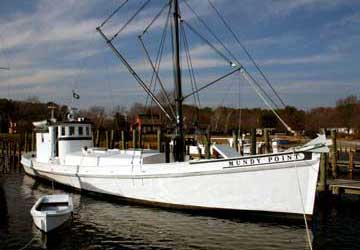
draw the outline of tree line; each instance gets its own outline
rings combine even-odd
[[[196,131],[209,130],[213,133],[218,134],[230,134],[235,129],[241,128],[244,131],[249,131],[252,127],[261,128],[274,128],[279,132],[286,132],[284,127],[270,110],[257,108],[232,108],[223,106],[198,108],[190,105],[184,105],[184,126],[188,133],[195,133]],[[353,129],[359,132],[360,124],[360,100],[355,96],[350,96],[338,100],[335,107],[319,107],[308,110],[303,110],[290,106],[277,110],[280,116],[293,130],[300,131],[306,131],[306,133],[315,133],[324,128],[344,128],[347,130]],[[55,117],[59,120],[65,120],[69,109],[64,105],[60,105],[52,102],[42,103],[36,98],[30,98],[25,101],[18,101],[6,99],[0,99],[0,133],[8,133],[9,122],[16,123],[16,128],[17,132],[32,131],[32,122],[51,118],[50,117],[49,105],[55,107],[54,112]],[[160,119],[165,128],[171,129],[172,123],[161,113],[157,107],[135,103],[129,108],[118,106],[111,111],[107,111],[104,107],[98,106],[94,106],[84,110],[80,110],[79,114],[91,120],[94,124],[95,128],[100,129],[128,130],[134,122],[138,114],[145,113],[156,119]]]

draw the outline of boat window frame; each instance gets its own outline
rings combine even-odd
[[[84,134],[83,126],[78,126],[78,134],[79,136],[83,136]]]
[[[69,126],[69,136],[74,136],[75,134],[75,127],[73,126]]]
[[[60,127],[61,132],[61,136],[65,136],[66,134],[66,128],[63,126]]]
[[[89,136],[90,134],[90,127],[88,126],[86,126],[86,135]]]

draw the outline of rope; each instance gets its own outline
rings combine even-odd
[[[109,15],[103,22],[99,27],[101,28],[115,15],[128,1],[129,0],[125,0],[119,7],[112,12],[113,13]]]
[[[145,45],[140,35],[139,38],[139,39],[145,54],[152,68],[152,69],[156,76],[157,81],[158,81],[162,91],[163,95],[168,103],[171,112],[175,119],[176,116],[174,111],[171,105],[171,103],[167,95],[165,94],[166,92],[159,75],[150,57],[148,50],[147,50]]]
[[[230,56],[235,61],[239,64],[241,63],[236,59],[236,58],[234,55],[225,45],[215,33],[210,27],[204,20],[205,19],[201,18],[199,14],[189,5],[188,1],[185,0],[184,2],[186,5],[193,13],[196,17],[203,25],[208,31],[216,40]]]
[[[159,46],[156,57],[155,61],[155,65],[156,71],[153,71],[152,74],[150,84],[150,89],[154,83],[153,92],[155,92],[156,87],[156,83],[155,72],[159,72],[161,61],[164,49],[165,42],[167,35],[167,29],[169,25],[169,23],[171,12],[171,4],[170,4],[166,20],[164,28],[162,34]],[[145,105],[147,106],[149,98],[148,94],[146,97],[146,103]],[[154,81],[155,78],[155,83]]]
[[[184,29],[182,24],[181,26],[180,24],[180,30],[183,38],[183,42],[185,50],[186,55],[186,59],[188,66],[188,68],[190,79],[192,91],[198,91],[195,74],[194,71],[191,57],[188,40]],[[194,102],[197,107],[197,108],[201,108],[199,93],[197,92],[198,93],[194,94]]]
[[[31,238],[29,242],[25,243],[27,244],[18,250],[24,250],[25,249],[34,241],[35,237],[34,237],[32,238]]]
[[[111,41],[117,37],[119,33],[120,33],[126,28],[129,23],[131,23],[136,16],[151,2],[151,0],[147,0],[131,17],[115,34],[110,40]]]
[[[197,31],[188,23],[183,20],[182,20],[189,28],[191,30],[197,35],[215,51],[221,57],[226,61],[230,63],[230,65],[233,65],[233,62],[228,58],[219,50],[213,45],[204,37]],[[256,85],[258,89],[260,89],[263,94],[264,95],[265,95],[268,100],[273,104],[275,108],[279,109],[278,105],[272,100],[272,99],[261,86],[259,83],[258,83],[253,79],[254,84]],[[236,63],[237,62],[239,67],[243,67],[241,63],[236,59]],[[226,47],[225,49],[227,50]]]
[[[287,130],[291,133],[295,134],[295,131],[292,130],[290,126],[286,124],[286,123],[279,115],[276,111],[268,102],[266,99],[259,90],[255,80],[252,77],[243,67],[240,71],[240,72],[250,84],[253,84],[253,87],[255,91],[263,101],[270,109],[274,114],[280,121]]]
[[[260,68],[253,57],[251,55],[244,45],[241,42],[238,37],[232,29],[225,19],[218,10],[213,3],[209,0],[208,0],[209,4],[214,10],[223,23],[224,25],[232,35],[237,42],[240,47],[241,47],[248,57],[253,64],[261,75],[265,81],[271,89],[278,99],[283,106],[286,107],[285,103],[275,90],[270,82],[264,73]]]
[[[221,57],[232,66],[233,62],[217,48],[199,32],[190,25],[189,23],[182,19],[181,22],[182,22],[195,34],[200,38],[210,47]]]
[[[295,164],[295,170],[297,179],[297,183],[300,196],[301,203],[303,212],[303,216],[306,229],[306,232],[307,240],[310,250],[313,250],[312,245],[310,232],[306,218],[305,208],[303,198],[303,196],[300,183],[297,167],[297,164]]]
[[[143,36],[153,24],[161,15],[168,5],[169,6],[171,4],[172,0],[168,0],[170,1],[164,5],[158,13],[152,20],[144,30],[141,36]]]

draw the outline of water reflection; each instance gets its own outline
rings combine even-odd
[[[230,218],[217,218],[193,214],[169,211],[153,208],[137,207],[95,199],[91,197],[73,193],[74,209],[74,218],[71,227],[61,229],[45,237],[39,237],[39,231],[35,230],[34,234],[38,240],[33,244],[50,249],[78,249],[91,247],[91,249],[103,249],[117,247],[133,249],[143,248],[170,249],[196,248],[205,249],[272,249],[276,248],[287,249],[303,249],[307,246],[304,238],[305,230],[301,227],[272,224],[245,222]],[[24,196],[31,196],[35,200],[44,194],[63,192],[63,190],[56,189],[52,190],[50,186],[37,182],[28,176],[24,176],[22,190]]]
[[[220,216],[216,217],[183,212],[135,206],[128,205],[83,195],[76,193],[71,193],[74,204],[74,216],[72,221],[55,231],[47,235],[42,233],[32,225],[32,220],[29,212],[31,207],[40,196],[47,194],[65,192],[55,185],[54,191],[51,185],[40,183],[29,177],[17,174],[8,176],[3,184],[4,189],[0,193],[0,201],[2,205],[7,203],[8,210],[1,209],[1,218],[8,217],[8,223],[1,222],[0,233],[0,249],[19,249],[32,239],[29,249],[194,249],[307,249],[304,226],[248,221],[230,216]],[[337,214],[333,214],[330,210],[317,216],[314,225],[314,249],[334,249],[333,245],[337,246],[328,235],[340,230],[332,228],[331,223],[343,228],[342,219],[354,218],[352,210],[335,207]],[[353,222],[353,230],[347,224],[347,241],[357,234],[353,231],[360,226]]]

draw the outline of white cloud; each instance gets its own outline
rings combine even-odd
[[[330,54],[319,54],[302,57],[284,58],[275,58],[271,59],[257,60],[261,65],[284,65],[305,64],[313,64],[328,63],[332,63],[337,61],[340,57],[339,55],[328,53]]]

